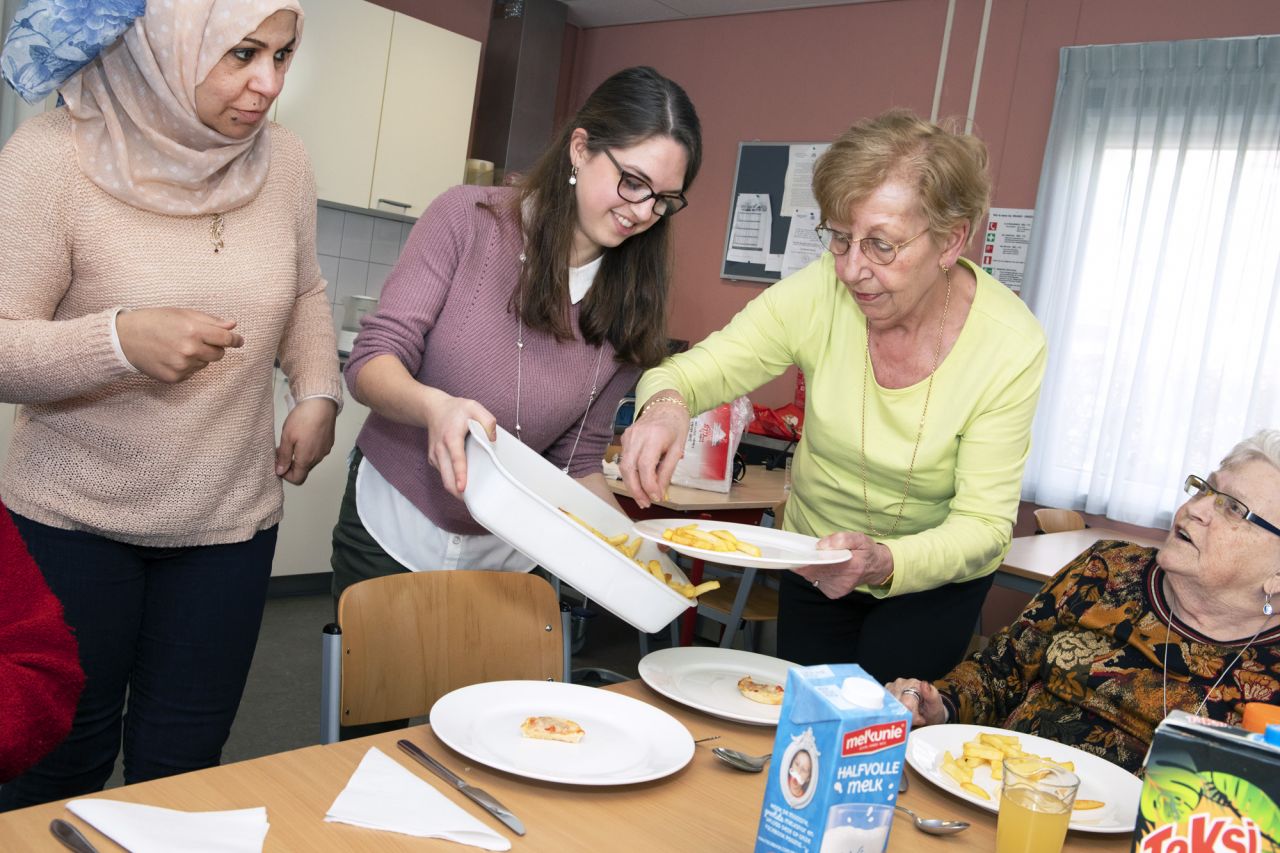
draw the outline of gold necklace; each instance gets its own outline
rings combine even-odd
[[[222,213],[214,213],[210,227],[210,232],[214,253],[220,253],[224,247],[224,217]]]
[[[922,437],[935,374],[939,364],[949,306],[951,290],[950,267],[943,265],[943,270],[947,286],[942,317],[939,327],[933,364],[929,376],[924,405],[902,496],[893,526],[885,533],[880,532],[873,523],[869,503],[867,480],[867,459],[865,447],[866,425],[866,404],[868,383],[871,366],[870,343],[871,324],[867,324],[867,338],[865,355],[861,415],[861,469],[864,503],[868,529],[875,537],[884,537],[892,535],[900,524],[908,496],[919,447]]]

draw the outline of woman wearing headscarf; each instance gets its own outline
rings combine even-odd
[[[257,638],[282,506],[282,478],[298,484],[330,448],[341,393],[330,313],[314,248],[315,186],[305,152],[296,137],[265,121],[302,32],[302,11],[294,0],[188,0],[154,5],[123,36],[60,87],[67,106],[24,124],[0,154],[0,183],[7,191],[0,217],[0,399],[21,404],[0,493],[77,637],[87,681],[68,740],[33,769],[0,789],[0,810],[97,791],[110,777],[123,737],[125,782],[132,783],[216,765],[241,697]],[[296,400],[276,447],[273,425],[273,364],[279,361]]]

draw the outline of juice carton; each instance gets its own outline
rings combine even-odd
[[[910,713],[859,666],[848,664],[790,668],[756,838],[755,851],[804,851],[816,853],[881,853],[887,842],[904,765]]]
[[[1145,764],[1144,782],[1131,850],[1135,853],[1277,853],[1280,849],[1280,730],[1267,732],[1274,742],[1268,743],[1262,736],[1174,710],[1157,728]]]

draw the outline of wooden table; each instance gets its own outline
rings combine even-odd
[[[267,806],[270,825],[265,851],[458,851],[473,849],[452,843],[324,822],[323,817],[369,747],[376,746],[511,841],[516,853],[633,850],[743,853],[752,850],[767,776],[734,771],[711,756],[710,747],[719,744],[758,754],[771,751],[775,729],[723,721],[666,700],[638,680],[607,688],[652,704],[675,716],[697,738],[720,734],[719,741],[698,745],[691,763],[673,775],[653,782],[617,787],[582,787],[536,782],[472,764],[443,745],[427,726],[347,742],[308,748],[104,792],[105,798],[187,810],[216,810]],[[973,826],[958,836],[935,838],[916,831],[904,818],[895,822],[889,847],[890,853],[934,853],[994,850],[995,816],[947,794],[912,772],[910,786],[899,802],[923,816],[965,819]],[[62,851],[48,830],[49,821],[57,816],[72,821],[104,853],[117,853],[121,848],[68,811],[62,801],[0,815],[0,851]],[[495,795],[527,825],[527,836],[518,837],[395,748],[395,740],[406,735],[468,779]],[[1069,853],[1129,851],[1127,835],[1099,835],[1071,832],[1064,849]]]
[[[617,497],[627,515],[635,520],[678,517],[755,525],[759,523],[763,510],[774,507],[784,499],[785,470],[749,465],[741,482],[733,484],[727,494],[672,485],[663,499],[644,509],[639,508],[622,480],[605,479],[610,489]],[[696,608],[690,608],[682,618],[680,639],[681,645],[691,645],[695,632]],[[693,559],[689,574],[690,581],[696,585],[702,581],[705,563],[700,559]]]
[[[996,584],[1034,595],[1065,565],[1096,542],[1107,539],[1117,539],[1155,548],[1163,544],[1164,539],[1156,540],[1112,529],[1095,527],[1081,530],[1017,537],[1012,540],[1011,546],[995,576]]]

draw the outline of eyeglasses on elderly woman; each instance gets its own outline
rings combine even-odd
[[[1245,504],[1236,498],[1221,492],[1212,487],[1207,481],[1196,475],[1188,475],[1184,483],[1184,490],[1195,499],[1208,495],[1214,496],[1214,504],[1216,508],[1231,516],[1250,522],[1280,537],[1280,529],[1266,520],[1252,512]]]
[[[825,224],[817,226],[815,230],[822,245],[835,256],[842,256],[849,251],[853,243],[857,242],[863,255],[870,261],[878,265],[889,265],[895,260],[900,250],[922,235],[929,233],[927,229],[901,243],[894,244],[879,238],[867,237],[856,240],[849,234],[832,229]]]
[[[624,169],[608,149],[603,149],[605,154],[621,174],[616,191],[621,199],[630,203],[639,204],[654,198],[653,214],[662,217],[671,216],[688,206],[688,202],[683,192],[673,193],[657,193],[647,180]]]

